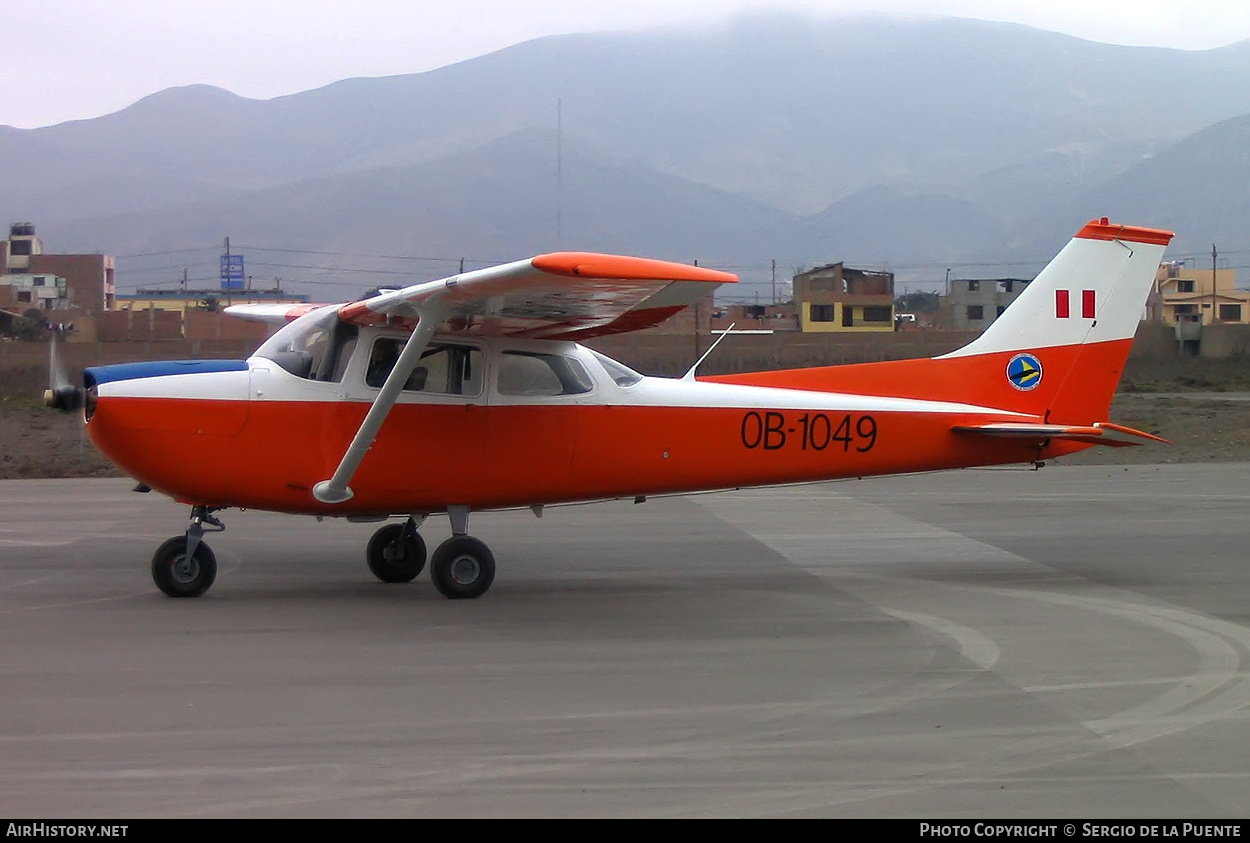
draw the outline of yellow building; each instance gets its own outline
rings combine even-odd
[[[128,310],[141,311],[150,309],[185,313],[190,310],[202,310],[214,312],[233,304],[260,303],[282,303],[299,304],[308,302],[308,295],[288,293],[279,289],[244,290],[220,290],[141,289],[135,294],[117,295],[114,310],[124,311]]]
[[[862,332],[881,331],[890,332],[894,331],[894,278],[892,273],[847,268],[841,263],[836,263],[793,275],[793,296],[799,310],[799,328],[805,332]]]
[[[1237,290],[1234,269],[1195,269],[1176,263],[1166,263],[1160,266],[1156,279],[1155,290],[1148,304],[1148,318],[1174,326],[1179,323],[1222,324],[1250,324],[1250,292]]]

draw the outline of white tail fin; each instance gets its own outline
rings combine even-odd
[[[999,392],[992,405],[1036,413],[1057,422],[1088,424],[1106,420],[1115,391],[1171,232],[1112,224],[1105,218],[1089,222],[982,335],[966,346],[934,361],[985,361],[985,377],[1010,384],[1013,389]]]
[[[1016,350],[1029,350],[1133,339],[1164,250],[1172,236],[1171,232],[1110,224],[1105,218],[1089,222],[1029,285],[1010,307],[974,342],[944,357],[957,357]]]

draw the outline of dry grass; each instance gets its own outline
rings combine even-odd
[[[80,477],[101,476],[116,476],[121,473],[103,457],[86,437],[80,413],[58,412],[45,408],[37,401],[0,399],[0,478]]]

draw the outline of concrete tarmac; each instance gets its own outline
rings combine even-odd
[[[600,505],[473,515],[469,531],[490,544],[500,565],[492,591],[477,601],[447,601],[423,577],[399,587],[374,581],[363,563],[363,546],[376,526],[232,510],[223,514],[228,531],[208,538],[221,565],[216,584],[202,599],[169,600],[152,585],[147,565],[158,543],[185,529],[186,509],[155,495],[132,494],[129,480],[0,481],[0,815],[45,818],[256,817],[604,817],[1235,818],[1250,815],[1250,464],[982,470]],[[431,548],[451,532],[442,517],[422,528]]]

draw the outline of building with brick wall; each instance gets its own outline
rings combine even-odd
[[[793,298],[798,311],[800,329],[805,332],[865,332],[894,330],[894,273],[849,268],[838,262],[793,275]]]
[[[76,312],[93,316],[111,309],[115,298],[115,262],[113,256],[101,254],[52,254],[44,251],[44,245],[31,223],[12,223],[8,237],[0,246],[0,307],[10,310],[36,309],[61,312]]]

